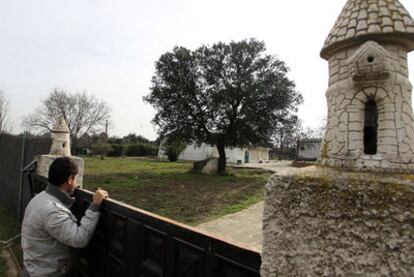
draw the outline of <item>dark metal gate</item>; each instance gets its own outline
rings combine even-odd
[[[138,277],[255,277],[260,276],[261,257],[259,253],[251,250],[242,248],[202,233],[193,228],[113,200],[106,200],[102,206],[102,215],[95,234],[88,247],[81,251],[75,274],[76,276],[117,277],[131,276]],[[75,203],[73,209],[74,214],[80,218],[88,207],[92,197],[92,193],[85,190],[77,190]],[[37,176],[33,176],[35,183],[45,180]]]
[[[7,207],[8,209],[20,219],[28,202],[30,199],[30,194],[27,180],[22,173],[22,169],[32,161],[36,155],[40,155],[49,151],[52,139],[44,137],[34,137],[27,135],[23,135],[19,136],[6,134],[0,134],[0,203]]]

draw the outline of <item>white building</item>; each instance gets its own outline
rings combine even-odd
[[[269,153],[270,149],[261,147],[254,148],[225,148],[227,162],[232,163],[236,163],[240,164],[247,163],[254,163],[268,161],[269,159]],[[219,157],[216,147],[211,146],[203,144],[199,147],[193,144],[188,146],[179,156],[179,160],[193,161],[197,161],[204,160],[210,158]],[[163,159],[167,159],[163,146],[164,142],[162,142],[159,148],[158,154],[158,158]]]
[[[320,152],[321,144],[322,140],[320,139],[304,139],[298,141],[297,150],[297,160],[302,161],[315,161],[318,159]]]

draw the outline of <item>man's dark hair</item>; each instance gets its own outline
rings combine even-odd
[[[71,158],[67,157],[60,157],[62,158],[57,158],[50,166],[48,175],[49,181],[52,184],[59,187],[64,184],[66,180],[68,180],[69,177],[78,173],[79,169],[78,167]]]

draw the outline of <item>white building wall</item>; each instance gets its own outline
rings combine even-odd
[[[198,161],[210,158],[218,158],[219,156],[218,152],[216,148],[205,144],[198,146],[193,144],[188,146],[179,156],[179,160],[192,161]],[[256,159],[253,160],[249,159],[249,162],[258,162],[261,160],[268,160],[268,149],[263,152],[261,148],[249,150],[246,148],[225,148],[227,162],[234,163],[245,163],[245,155],[246,151],[250,153],[252,151],[260,151],[260,159],[256,160]],[[162,146],[164,142],[162,142],[159,148],[158,154],[158,158],[162,159],[166,159],[167,157],[164,150]]]
[[[189,145],[179,156],[180,161],[181,160],[189,160],[196,161],[203,160],[207,158],[211,152],[211,151],[210,147],[206,145],[202,145],[199,147],[195,145]]]
[[[299,141],[298,148],[298,160],[317,160],[319,156],[321,147],[321,140],[314,140],[308,141],[304,140],[306,141]]]
[[[269,159],[269,149],[265,148],[260,148],[260,147],[258,148],[253,148],[249,149],[249,162],[256,163],[266,161],[270,160]]]
[[[244,163],[244,160],[245,150],[240,148],[227,148],[225,149],[227,160],[227,162],[236,163]]]

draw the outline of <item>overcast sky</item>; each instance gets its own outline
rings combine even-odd
[[[306,126],[317,127],[326,115],[325,93],[328,79],[328,64],[318,56],[327,36],[346,0],[175,0],[65,0],[0,0],[0,85],[5,89],[10,102],[11,117],[14,123],[13,132],[19,132],[21,117],[33,111],[55,86],[72,91],[86,91],[108,102],[113,110],[113,127],[110,134],[121,136],[131,133],[138,133],[152,139],[156,137],[156,130],[150,122],[155,112],[150,105],[143,103],[142,97],[148,94],[155,61],[164,53],[177,45],[193,49],[203,44],[210,44],[220,41],[240,40],[253,37],[266,42],[267,53],[276,55],[290,67],[289,77],[294,80],[299,91],[303,94],[305,102],[300,108],[299,114]],[[400,0],[410,13],[414,15],[414,0]],[[409,68],[414,71],[414,55],[410,55]]]

